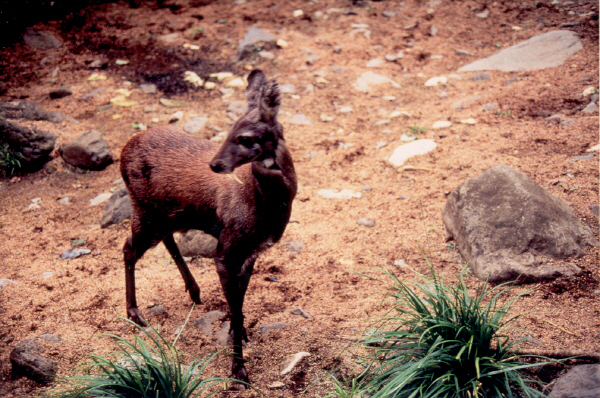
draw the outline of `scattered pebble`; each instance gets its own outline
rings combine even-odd
[[[385,141],[378,141],[376,144],[375,148],[378,150],[383,148],[387,146],[389,144]]]
[[[452,122],[448,121],[437,121],[433,123],[432,128],[435,129],[439,129],[446,128],[452,126]]]
[[[268,331],[272,330],[276,330],[286,328],[290,326],[292,326],[288,324],[280,322],[276,323],[265,325],[260,326],[257,328],[260,334],[264,336]]]
[[[288,123],[295,125],[311,125],[313,124],[311,120],[307,118],[304,114],[297,114],[293,116],[288,120]]]
[[[364,218],[359,218],[357,221],[358,226],[373,227],[376,225],[375,220],[375,219],[368,217],[362,217]]]
[[[297,308],[290,311],[291,314],[295,315],[299,315],[307,319],[313,319],[312,315],[311,315],[301,308]]]
[[[484,104],[482,108],[483,111],[486,112],[490,112],[494,110],[496,104],[489,102],[485,104]]]
[[[292,241],[284,243],[284,246],[291,251],[292,251],[298,254],[301,254],[301,252],[304,248],[304,246],[303,242],[299,241]]]
[[[342,199],[361,198],[362,194],[359,192],[355,192],[348,189],[344,189],[340,191],[329,189],[322,189],[317,192],[318,195],[328,199]]]
[[[388,161],[393,165],[397,167],[402,166],[406,160],[414,156],[419,155],[425,154],[431,151],[437,147],[437,145],[435,141],[428,139],[421,139],[398,146],[390,157]]]
[[[376,68],[379,67],[384,64],[384,60],[380,58],[374,58],[376,59],[371,59],[371,60],[367,62],[366,67],[372,68]]]
[[[407,134],[403,133],[400,138],[402,142],[410,142],[415,140],[418,138],[415,136],[408,136]]]
[[[489,81],[491,77],[490,76],[489,74],[480,72],[482,73],[476,73],[472,78],[473,81]]]
[[[80,256],[89,254],[92,252],[88,249],[84,248],[75,248],[68,250],[60,254],[60,258],[63,259],[74,259],[80,257]]]
[[[105,202],[109,200],[112,195],[111,193],[102,193],[90,200],[89,205],[91,206],[95,206]]]
[[[445,76],[439,76],[437,77],[433,77],[429,79],[425,82],[425,86],[429,87],[433,86],[437,86],[439,84],[445,84],[448,82],[448,78]]]

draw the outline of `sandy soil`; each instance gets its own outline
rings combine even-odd
[[[598,142],[598,115],[581,113],[587,103],[580,93],[588,87],[598,88],[598,4],[583,2],[553,6],[548,2],[512,1],[364,2],[359,8],[344,0],[274,2],[262,0],[244,2],[171,0],[161,10],[151,1],[134,10],[125,2],[101,4],[33,27],[61,37],[65,44],[58,50],[38,51],[18,42],[5,47],[0,56],[0,101],[24,99],[75,118],[60,124],[19,121],[57,134],[59,145],[93,128],[101,131],[117,160],[124,142],[136,132],[132,124],[165,125],[173,111],[183,110],[185,120],[193,114],[209,117],[207,132],[228,129],[227,103],[244,98],[242,88],[226,99],[220,92],[192,88],[181,80],[184,70],[193,70],[205,78],[212,72],[229,71],[240,77],[256,66],[264,70],[267,76],[296,86],[296,95],[285,94],[280,115],[299,178],[299,192],[282,242],[301,241],[305,247],[298,255],[279,243],[259,258],[245,303],[246,325],[253,341],[246,350],[251,381],[269,397],[322,397],[332,390],[330,372],[350,376],[358,350],[349,348],[374,318],[390,308],[381,301],[386,288],[357,274],[377,275],[384,266],[408,282],[429,271],[421,249],[447,281],[454,282],[465,265],[457,251],[447,243],[441,212],[447,194],[464,181],[499,163],[516,168],[568,203],[598,239],[598,220],[589,207],[598,204],[598,158],[573,160]],[[0,291],[0,395],[8,397],[33,396],[41,386],[25,379],[12,379],[8,355],[17,342],[46,333],[62,336],[62,344],[46,346],[45,354],[58,362],[61,375],[68,375],[89,353],[104,354],[114,347],[102,336],[109,333],[125,336],[133,330],[117,317],[125,315],[122,245],[129,232],[129,222],[99,229],[103,206],[89,207],[89,199],[118,188],[118,162],[99,172],[79,172],[68,168],[58,156],[39,172],[0,182],[0,277],[16,281]],[[584,275],[515,289],[534,288],[515,308],[515,314],[526,313],[517,326],[542,345],[525,347],[600,352],[600,329],[598,291],[598,249],[590,249],[587,257],[571,260],[584,270]],[[201,287],[203,303],[193,308],[176,268],[162,244],[149,251],[137,266],[138,301],[143,312],[156,305],[164,305],[167,314],[150,319],[169,339],[190,313],[192,321],[211,310],[227,310],[212,261],[200,258],[190,266]],[[462,65],[539,34],[557,29],[566,22],[579,22],[570,28],[580,34],[584,48],[562,66],[534,72],[509,73],[489,72],[491,80],[475,82],[467,72],[439,87],[424,87],[429,77],[453,74]],[[276,58],[266,60],[257,55],[235,64],[236,46],[251,25],[276,34],[290,45],[285,48],[269,48]],[[409,133],[412,125],[428,129],[415,135],[437,141],[437,150],[409,161],[411,167],[396,169],[386,162],[403,133]],[[369,60],[404,51],[404,58],[373,70],[397,81],[403,88],[381,87],[364,94],[351,87]],[[220,348],[214,340],[188,324],[177,346],[188,356],[200,356]],[[286,355],[301,351],[312,354],[288,376],[279,376],[279,364]],[[93,254],[73,260],[61,260],[58,255],[82,237]],[[361,199],[333,200],[317,196],[319,189],[349,189],[363,193]],[[119,88],[129,89],[136,105],[128,108],[106,106]],[[430,129],[435,120],[457,121],[473,117],[475,125],[455,124],[444,130]],[[190,107],[170,110],[157,102],[163,96],[188,102]],[[260,336],[257,326],[283,321],[293,326]],[[51,101],[48,92],[61,85],[70,85],[74,95]],[[566,127],[544,121],[546,116],[560,112],[576,122]],[[288,118],[301,112],[314,122],[310,127],[288,124]],[[137,84],[148,81],[158,84],[159,94],[142,94]],[[211,373],[227,376],[229,361],[217,360]],[[461,111],[451,107],[459,99],[479,95]],[[370,35],[350,34],[358,23],[369,25]],[[361,216],[376,219],[373,229],[355,224]],[[299,306],[313,316],[311,321],[289,313]],[[375,126],[397,109],[409,114]],[[107,89],[86,102],[80,98],[98,87]],[[41,198],[41,209],[26,211],[33,198]],[[97,59],[108,63],[100,72],[89,67]],[[159,36],[180,33],[174,43],[165,43]],[[87,81],[94,71],[105,75],[107,80]],[[204,30],[196,39],[185,32],[196,27]],[[485,20],[474,16],[485,7],[491,12]],[[344,74],[332,73],[330,65],[344,66]],[[307,65],[308,50],[321,59]],[[283,389],[269,389],[276,380],[286,384]],[[183,47],[183,43],[199,45],[200,51]],[[457,48],[471,52],[473,56],[457,55]],[[400,11],[390,19],[382,11]],[[293,17],[296,9],[303,9],[305,16]],[[387,146],[376,150],[378,141],[387,141]],[[322,123],[321,113],[335,118]],[[417,27],[406,31],[405,26],[418,21]],[[393,266],[401,258],[408,267]],[[481,110],[490,101],[494,111]],[[56,202],[69,196],[68,206]],[[131,61],[119,67],[115,59]],[[338,112],[347,105],[353,112]],[[440,31],[431,37],[432,25]],[[518,81],[505,87],[511,77]],[[314,92],[304,91],[312,83]]]

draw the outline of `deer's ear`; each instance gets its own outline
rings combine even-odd
[[[279,86],[277,82],[273,81],[265,84],[263,90],[260,102],[260,111],[261,119],[265,121],[270,121],[275,119],[278,113],[280,104],[281,103]]]
[[[248,81],[248,85],[246,89],[246,98],[248,105],[248,109],[255,108],[259,106],[263,87],[266,82],[266,78],[264,74],[261,70],[255,69],[249,75],[247,79]]]

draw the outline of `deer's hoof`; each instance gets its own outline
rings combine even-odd
[[[231,378],[235,380],[230,383],[230,389],[237,390],[244,390],[249,388],[249,384],[248,373],[243,364],[239,364],[234,361],[232,368],[232,373]]]
[[[188,288],[191,300],[196,304],[201,304],[200,294],[200,290],[196,285],[195,287],[189,288]]]
[[[149,326],[148,325],[142,317],[140,312],[138,308],[136,307],[134,308],[129,308],[127,311],[128,318],[134,322],[135,323],[143,327]]]

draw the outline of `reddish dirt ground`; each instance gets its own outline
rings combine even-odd
[[[194,70],[203,78],[213,72],[230,71],[242,77],[254,66],[263,69],[268,78],[296,85],[296,95],[284,94],[280,115],[299,178],[299,190],[283,242],[302,241],[305,247],[298,255],[279,243],[259,258],[245,302],[246,323],[252,342],[246,350],[251,381],[269,397],[323,397],[332,391],[331,374],[351,376],[358,349],[349,349],[373,319],[390,308],[382,301],[386,287],[357,274],[377,275],[383,266],[410,282],[429,270],[421,249],[448,283],[452,283],[466,264],[447,241],[441,214],[447,194],[464,181],[497,164],[511,165],[569,204],[598,239],[598,219],[589,208],[598,204],[598,158],[573,160],[598,142],[598,115],[580,112],[587,103],[581,93],[588,87],[598,88],[598,3],[576,2],[555,5],[522,1],[365,2],[356,8],[346,0],[294,1],[205,1],[169,0],[160,10],[152,1],[131,9],[126,2],[93,5],[61,19],[32,26],[61,38],[65,44],[57,50],[37,51],[19,41],[5,47],[0,56],[0,101],[23,99],[73,117],[58,126],[48,122],[16,121],[55,133],[60,145],[90,129],[100,130],[117,160],[124,142],[136,132],[132,124],[165,125],[173,111],[183,110],[185,120],[193,114],[209,117],[206,131],[226,130],[231,122],[226,116],[227,102],[244,99],[242,88],[226,99],[219,90],[199,90],[182,81],[183,70]],[[91,353],[104,354],[114,348],[103,336],[108,333],[126,336],[133,330],[117,317],[125,315],[122,245],[129,233],[129,221],[100,230],[103,206],[89,207],[89,199],[117,188],[118,162],[99,172],[76,172],[57,156],[41,171],[0,182],[0,277],[16,281],[0,291],[0,395],[11,398],[38,394],[40,385],[26,379],[11,379],[10,352],[17,342],[49,332],[62,337],[62,344],[46,346],[46,355],[58,362],[61,376],[67,375]],[[598,289],[598,249],[590,249],[586,257],[571,260],[585,271],[581,276],[516,288],[514,293],[533,288],[514,308],[515,314],[525,314],[516,326],[542,344],[525,348],[600,351],[600,327]],[[190,266],[201,287],[203,304],[193,307],[173,262],[162,244],[146,253],[137,268],[138,301],[143,312],[160,303],[167,315],[149,319],[169,340],[191,311],[191,321],[211,310],[227,310],[212,260],[199,259]],[[489,72],[490,80],[475,83],[468,72],[440,87],[424,87],[429,77],[452,74],[463,65],[571,21],[584,47],[559,67],[520,73]],[[235,64],[236,46],[251,25],[273,33],[290,44],[284,48],[269,48],[275,59],[253,57]],[[429,129],[416,135],[437,141],[437,150],[409,160],[410,167],[394,168],[386,160],[412,125]],[[404,51],[404,59],[385,63],[373,71],[396,80],[403,88],[381,87],[364,94],[351,87],[369,60]],[[221,348],[189,323],[177,345],[186,356],[200,356]],[[356,191],[369,184],[361,199],[335,200],[317,196],[319,189],[350,189]],[[289,375],[279,377],[279,365],[284,356],[301,351],[312,354]],[[71,247],[71,240],[82,239],[93,254],[72,260],[61,260],[58,255]],[[128,108],[104,106],[124,87],[137,104]],[[435,120],[458,121],[473,117],[475,125],[455,124],[444,130],[430,129]],[[51,101],[48,92],[61,85],[70,85],[74,95]],[[189,108],[167,109],[157,102],[163,96],[188,102]],[[566,127],[546,122],[545,117],[560,112],[576,122]],[[293,326],[259,335],[257,326],[283,321]],[[314,122],[312,126],[297,126],[286,121],[301,112]],[[137,84],[149,81],[158,84],[159,94],[142,94]],[[226,377],[229,359],[222,358],[209,371]],[[461,110],[451,107],[456,101],[475,94],[480,96]],[[395,110],[408,112],[384,125],[374,125]],[[374,217],[377,226],[368,229],[355,223],[361,217]],[[369,24],[370,36],[352,33],[353,24]],[[313,316],[311,321],[289,313],[299,306]],[[80,97],[100,87],[107,90],[85,102]],[[41,208],[25,212],[33,198],[41,198]],[[173,43],[162,42],[160,35],[180,33]],[[108,64],[100,71],[89,67],[97,59]],[[106,80],[87,81],[94,71],[106,76]],[[189,29],[203,28],[200,37],[189,37]],[[486,7],[490,12],[486,20],[474,16]],[[307,49],[320,59],[307,65]],[[345,67],[345,74],[330,71],[331,64]],[[481,111],[487,102],[495,103],[494,111]],[[331,122],[321,122],[321,113],[335,117]],[[400,11],[393,18],[384,17],[383,11]],[[457,55],[457,48],[472,52],[473,56]],[[116,66],[115,59],[128,59],[128,65]],[[199,45],[199,51],[183,47],[183,43]],[[388,141],[385,147],[376,150],[377,141]],[[253,391],[226,395],[255,396]],[[68,207],[56,201],[69,196]],[[470,277],[468,285],[475,288],[479,282]],[[401,258],[408,267],[392,265]],[[417,20],[419,25],[409,30],[404,28]],[[353,112],[337,112],[348,105]],[[440,29],[431,37],[430,26]],[[268,387],[279,381],[284,388]],[[301,8],[305,16],[292,15]],[[275,275],[280,282],[266,280]]]

